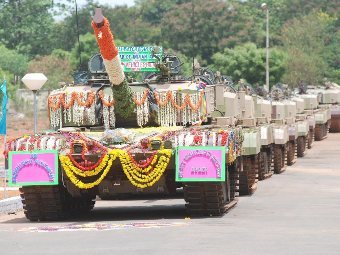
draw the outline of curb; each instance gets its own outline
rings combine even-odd
[[[1,200],[0,201],[0,214],[8,214],[15,213],[23,209],[22,201],[20,196],[16,196],[18,197],[12,197],[7,199]]]

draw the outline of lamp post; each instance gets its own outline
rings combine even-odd
[[[22,81],[27,87],[29,89],[33,92],[34,96],[34,134],[38,133],[37,132],[37,104],[36,95],[38,90],[45,84],[48,79],[47,78],[44,74],[40,73],[27,73],[22,79]]]
[[[269,93],[269,9],[267,4],[263,2],[261,6],[262,10],[266,11],[266,81],[265,88]]]

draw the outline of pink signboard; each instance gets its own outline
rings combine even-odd
[[[9,182],[9,186],[21,186],[44,185],[58,185],[58,152],[54,150],[45,150],[43,151],[33,151],[29,152],[27,151],[9,152],[9,176],[8,178]]]
[[[180,182],[201,181],[225,181],[225,147],[213,146],[215,147],[195,146],[189,147],[179,147],[176,154],[176,181]]]

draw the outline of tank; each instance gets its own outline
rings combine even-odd
[[[304,100],[300,98],[296,97],[292,97],[292,99],[296,104],[296,109],[297,115],[296,113],[297,133],[298,136],[297,141],[297,157],[303,157],[305,154],[307,148],[311,148],[311,145],[313,137],[313,133],[312,133],[314,128],[311,124],[307,114],[305,113],[304,108]]]
[[[300,97],[305,100],[305,108],[306,112],[313,113],[314,117],[315,124],[314,135],[314,140],[319,141],[326,138],[328,133],[329,128],[331,123],[331,105],[327,103],[328,101],[327,92],[324,100],[323,95],[325,91],[325,88],[320,88],[313,86],[309,86],[301,93]]]
[[[287,163],[288,159],[288,153],[290,137],[288,126],[286,122],[285,107],[283,100],[284,97],[282,89],[275,87],[273,87],[271,91],[271,96],[272,116],[271,116],[273,127],[274,150],[273,163],[274,173],[279,174],[286,170]]]
[[[224,99],[224,109],[221,109],[224,116],[217,119],[217,124],[224,122],[229,122],[229,124],[242,128],[243,140],[240,162],[240,166],[238,170],[239,190],[238,188],[239,195],[250,195],[254,193],[257,188],[258,176],[259,158],[261,146],[260,135],[260,128],[256,125],[255,110],[255,104],[253,98],[250,94],[248,89],[249,87],[241,80],[237,86],[237,89],[230,86],[225,87],[223,95]]]
[[[321,104],[325,105],[325,104],[330,106],[330,114],[331,116],[329,132],[340,132],[340,86],[334,83],[327,81],[325,81],[324,88],[321,92]]]
[[[261,149],[259,157],[258,178],[260,181],[268,178],[272,176],[273,172],[273,168],[272,164],[273,158],[273,150],[274,150],[273,146],[274,142],[273,135],[273,126],[271,123],[271,114],[272,108],[270,100],[264,98],[267,96],[262,92],[260,97],[259,94],[253,96],[255,104],[255,112],[256,122],[260,129],[260,135]]]
[[[299,94],[298,97],[301,100],[303,100],[304,106],[304,113],[305,115],[306,113],[309,126],[309,134],[307,146],[310,149],[312,146],[313,142],[315,139],[315,129],[316,125],[315,116],[314,114],[317,110],[318,105],[317,96],[315,95],[303,94]]]
[[[7,142],[5,151],[9,165],[9,180],[11,186],[20,186],[25,215],[30,221],[58,220],[88,212],[94,207],[96,195],[106,199],[134,198],[147,197],[168,198],[176,195],[185,198],[187,215],[222,215],[236,204],[235,194],[237,181],[237,172],[242,170],[242,164],[252,168],[245,171],[255,171],[254,161],[259,149],[259,138],[257,129],[249,126],[247,132],[242,132],[242,126],[236,124],[238,118],[217,118],[215,109],[230,103],[219,93],[224,84],[214,84],[212,77],[204,75],[196,75],[191,79],[181,79],[178,71],[181,64],[176,56],[162,54],[161,49],[157,47],[131,47],[119,48],[115,46],[109,23],[98,7],[91,24],[101,53],[92,57],[89,62],[89,76],[52,92],[48,98],[49,117],[52,130],[42,133],[18,138]],[[125,76],[127,68],[133,71],[147,70],[149,74],[144,82],[129,82]],[[248,107],[248,102],[244,101],[243,124],[253,117],[254,105]],[[245,101],[253,99],[244,96]],[[255,173],[251,178],[256,179]]]

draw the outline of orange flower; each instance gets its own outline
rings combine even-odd
[[[97,42],[99,46],[102,57],[107,60],[111,60],[117,56],[118,54],[118,50],[114,42],[114,39],[110,29],[110,25],[108,19],[104,18],[103,25],[99,29],[93,20],[92,22],[92,26],[94,30],[96,37]]]
[[[134,102],[135,104],[140,106],[141,104],[142,106],[147,98],[149,91],[149,89],[148,89],[144,91],[142,99],[139,101],[137,99],[135,95],[134,100]]]

